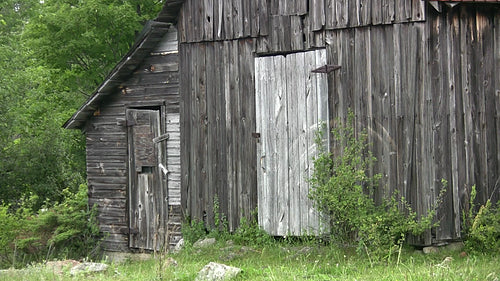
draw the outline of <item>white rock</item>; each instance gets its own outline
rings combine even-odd
[[[75,275],[81,273],[93,273],[106,271],[108,267],[108,265],[100,263],[85,262],[80,264],[73,267],[70,271],[70,275]]]
[[[184,247],[185,243],[183,238],[179,240],[175,246],[173,250],[174,253],[177,253],[181,251]]]
[[[202,248],[210,246],[216,243],[216,239],[214,238],[204,238],[206,239],[201,239],[195,242],[193,245],[194,248]]]
[[[233,278],[237,276],[242,270],[239,268],[229,266],[212,262],[208,263],[198,274],[195,280],[198,281],[209,281],[224,280],[228,280]]]

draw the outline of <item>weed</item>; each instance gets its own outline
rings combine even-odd
[[[354,114],[350,110],[347,123],[334,128],[332,132],[340,149],[336,155],[326,151],[322,144],[322,134],[318,133],[316,139],[320,154],[314,159],[314,171],[310,180],[312,187],[309,195],[315,204],[316,208],[327,215],[330,225],[332,241],[351,244],[358,243],[358,253],[365,253],[371,265],[380,260],[391,260],[394,254],[399,253],[402,245],[408,234],[419,235],[434,226],[433,221],[436,206],[427,212],[426,216],[419,218],[404,198],[397,193],[392,194],[389,198],[384,198],[378,206],[373,199],[375,189],[379,187],[380,174],[370,175],[369,170],[375,164],[376,159],[368,149],[367,136],[365,131],[356,134],[354,127]],[[442,190],[440,198],[444,194]]]

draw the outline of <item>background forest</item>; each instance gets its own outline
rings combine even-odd
[[[91,213],[86,203],[84,136],[78,131],[66,130],[61,126],[93,92],[120,58],[126,53],[145,22],[155,18],[162,6],[162,0],[1,0],[0,5],[0,117],[0,218],[4,225],[0,226],[0,267],[39,257],[46,258],[62,250],[55,249],[58,243],[77,238],[81,240],[82,230],[78,223],[88,224],[86,235],[96,232],[90,222]]]

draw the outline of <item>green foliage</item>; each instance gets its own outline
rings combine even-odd
[[[235,241],[238,244],[243,245],[266,246],[272,245],[275,241],[273,237],[271,236],[265,231],[259,227],[257,219],[257,209],[251,215],[251,219],[249,220],[244,217],[241,218],[239,228],[231,235],[231,239]]]
[[[376,160],[368,149],[367,135],[364,131],[356,134],[353,123],[354,119],[353,113],[349,112],[347,123],[333,129],[332,132],[340,149],[337,156],[327,152],[321,145],[321,135],[317,134],[317,143],[321,153],[314,159],[314,171],[310,180],[312,187],[309,196],[314,202],[316,208],[328,216],[331,228],[331,233],[330,237],[332,241],[350,244],[357,241],[358,247],[358,252],[367,254],[370,260],[390,260],[392,255],[399,249],[408,234],[419,235],[433,226],[432,220],[435,214],[435,210],[429,210],[426,216],[419,219],[406,201],[404,197],[399,197],[397,193],[393,194],[388,198],[384,198],[381,204],[376,205],[373,198],[374,191],[379,185],[380,174],[369,175],[369,170],[374,164]]]
[[[65,130],[60,127],[93,91],[117,62],[128,50],[146,19],[154,18],[163,5],[160,1],[118,0],[93,0],[85,1],[63,0],[5,0],[0,2],[0,92],[2,99],[0,106],[0,201],[16,209],[24,197],[37,194],[38,200],[33,208],[41,208],[47,198],[53,203],[60,202],[64,197],[63,190],[69,188],[71,192],[77,192],[78,186],[85,182],[85,164],[84,139],[80,132]]]
[[[5,223],[0,226],[2,232],[0,257],[0,267],[23,265],[30,262],[56,258],[70,258],[77,259],[83,257],[95,258],[98,254],[98,240],[99,232],[96,220],[96,210],[87,208],[87,185],[81,185],[77,193],[73,193],[68,190],[64,190],[64,200],[47,209],[42,209],[33,215],[31,204],[36,198],[27,199],[13,214],[6,206],[0,206],[0,217]]]
[[[186,218],[183,223],[181,228],[182,236],[185,242],[188,246],[193,244],[201,238],[205,237],[207,235],[207,231],[203,222],[199,220],[195,219]]]
[[[468,211],[466,216],[464,211],[463,223],[465,238],[465,246],[469,251],[483,253],[496,253],[500,252],[500,201],[495,205],[489,200],[487,200],[486,204],[480,206],[477,212],[473,211],[475,210],[474,201],[477,193],[476,190],[476,186],[473,186],[471,192],[469,213]]]

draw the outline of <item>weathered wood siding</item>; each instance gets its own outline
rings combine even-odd
[[[417,0],[272,0],[254,0],[250,1],[242,0],[186,0],[182,8],[179,19],[180,43],[210,41],[230,40],[244,38],[258,38],[258,46],[257,51],[261,53],[284,52],[294,51],[318,47],[324,47],[325,42],[324,38],[325,30],[341,29],[345,28],[407,22],[425,21],[425,1]]]
[[[500,37],[498,26],[500,15],[497,9],[464,6],[441,14],[430,12],[427,16],[427,22],[340,30],[327,33],[329,63],[342,65],[341,70],[330,77],[330,109],[332,121],[338,117],[345,118],[348,108],[354,109],[358,130],[366,129],[370,135],[371,148],[378,160],[375,171],[383,174],[382,185],[376,196],[380,198],[390,191],[398,189],[421,215],[433,205],[442,187],[441,179],[447,180],[446,194],[437,215],[441,223],[434,234],[428,233],[423,242],[427,244],[434,241],[459,238],[461,214],[466,209],[471,186],[478,185],[478,202],[483,202],[490,197],[497,201],[499,196],[500,155],[499,144],[499,87]]]
[[[87,144],[87,171],[89,190],[89,200],[91,205],[97,205],[99,226],[105,237],[103,243],[105,249],[111,251],[127,251],[129,246],[128,238],[129,234],[128,199],[128,166],[126,112],[126,108],[155,108],[161,111],[161,131],[170,134],[166,146],[165,162],[169,171],[168,178],[169,231],[172,235],[170,243],[175,243],[180,237],[181,212],[180,207],[180,140],[178,64],[177,44],[167,43],[176,38],[171,35],[165,37],[166,43],[160,46],[153,54],[143,61],[118,92],[110,96],[87,122],[85,129]]]
[[[328,136],[328,98],[327,75],[320,73],[314,73],[310,71],[326,64],[326,49],[282,55],[255,58],[256,92],[256,130],[260,135],[257,147],[257,181],[259,225],[270,234],[275,236],[298,235],[318,235],[325,230],[324,223],[320,221],[320,215],[313,207],[313,203],[308,197],[310,186],[308,181],[313,171],[312,159],[318,154],[318,148],[315,140],[316,134],[323,126],[324,136]]]
[[[232,230],[240,217],[250,212],[257,204],[255,195],[257,158],[251,156],[256,150],[256,141],[250,135],[256,131],[254,57],[289,54],[326,47],[327,63],[341,66],[341,70],[328,74],[330,120],[332,127],[337,117],[345,120],[349,107],[355,112],[357,130],[367,129],[371,148],[378,160],[373,172],[383,173],[381,188],[376,191],[376,201],[397,189],[421,215],[432,207],[442,187],[441,179],[448,180],[448,186],[437,215],[442,224],[435,231],[427,233],[419,243],[429,244],[436,241],[460,238],[460,218],[463,210],[467,210],[471,186],[478,185],[478,203],[490,198],[497,202],[500,188],[499,96],[500,92],[498,69],[500,65],[499,9],[497,4],[461,4],[453,8],[443,6],[442,13],[438,13],[425,1],[310,0],[306,1],[265,0],[253,1],[231,0],[186,0],[179,17],[179,33],[181,43],[182,141],[182,173],[183,205],[191,217],[206,218],[208,224],[213,223],[213,200],[217,194],[223,214],[228,216]]]
[[[214,204],[216,197],[219,202],[219,212],[227,217],[230,230],[234,230],[243,216],[249,217],[256,207],[256,178],[255,139],[251,136],[255,129],[255,114],[253,60],[253,39],[246,40],[188,44],[180,44],[181,70],[181,118],[182,204],[187,216],[192,218],[203,219],[210,225],[214,226]]]

